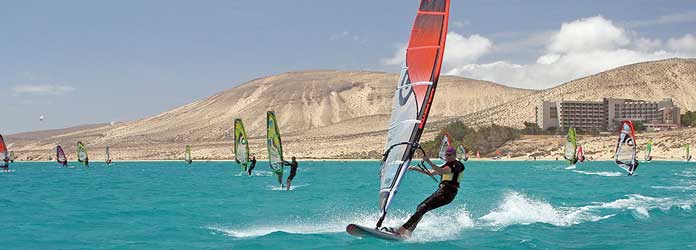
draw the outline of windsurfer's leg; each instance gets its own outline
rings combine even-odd
[[[429,211],[448,204],[453,200],[456,195],[456,191],[450,191],[440,188],[434,193],[429,197],[419,204],[417,208],[415,213],[411,216],[407,222],[403,224],[399,231],[402,233],[401,231],[407,230],[406,234],[409,234],[414,231],[421,219],[423,215]]]

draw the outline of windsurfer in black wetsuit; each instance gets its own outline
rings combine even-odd
[[[430,196],[418,205],[415,213],[411,216],[407,222],[397,229],[388,228],[384,228],[384,230],[404,236],[410,236],[425,213],[432,210],[448,204],[452,202],[456,196],[458,191],[460,180],[463,176],[465,168],[463,164],[456,159],[456,150],[450,147],[446,150],[445,157],[446,164],[438,166],[431,162],[429,158],[425,157],[422,159],[431,166],[432,170],[427,170],[429,173],[417,167],[411,166],[408,170],[413,170],[428,175],[441,175],[441,182],[438,189]]]
[[[294,178],[295,177],[298,165],[298,162],[297,162],[295,157],[294,156],[291,158],[291,162],[284,161],[286,162],[283,163],[291,167],[290,172],[290,173],[286,181],[287,190],[289,191],[291,186],[291,183]]]
[[[2,167],[2,170],[6,172],[9,171],[9,163],[10,159],[7,157],[3,157],[2,162],[3,160],[3,164],[4,165],[0,166],[1,169]]]
[[[252,156],[250,160],[250,167],[249,165],[247,173],[250,177],[252,175],[252,171],[255,166],[257,161],[256,160],[255,156]]]

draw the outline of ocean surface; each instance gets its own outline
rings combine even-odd
[[[239,167],[233,162],[199,162],[188,166],[182,162],[116,162],[112,167],[94,162],[91,167],[61,168],[52,163],[16,163],[11,166],[14,172],[0,174],[0,249],[361,249],[633,249],[696,249],[696,163],[656,162],[641,164],[636,176],[628,177],[611,162],[588,162],[569,170],[562,161],[468,162],[461,189],[454,202],[426,215],[409,241],[399,242],[355,238],[344,232],[346,224],[374,225],[378,211],[379,162],[301,162],[292,192],[280,190],[267,165],[260,161],[253,177],[240,175]],[[397,226],[404,222],[422,200],[437,188],[429,177],[412,172],[407,175],[384,225]]]

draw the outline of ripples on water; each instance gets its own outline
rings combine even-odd
[[[656,162],[642,165],[635,176],[629,177],[609,162],[580,163],[575,169],[567,169],[563,161],[553,162],[469,162],[458,198],[451,204],[427,214],[419,225],[413,238],[401,243],[351,237],[344,232],[346,224],[374,225],[377,217],[378,162],[302,162],[290,192],[282,190],[265,165],[259,163],[253,176],[240,173],[237,165],[231,162],[194,163],[190,166],[176,162],[120,162],[110,167],[92,163],[90,168],[61,169],[50,163],[21,163],[13,165],[14,172],[0,174],[0,181],[6,189],[0,195],[0,209],[5,212],[0,218],[0,233],[3,237],[2,249],[275,249],[450,249],[454,248],[487,249],[636,249],[690,248],[696,244],[696,215],[693,211],[696,201],[696,165],[673,162]],[[397,226],[406,221],[417,205],[437,187],[428,177],[409,172],[385,222],[389,226]],[[618,237],[616,232],[627,232],[642,237]]]

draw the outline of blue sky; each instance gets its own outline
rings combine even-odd
[[[229,1],[7,1],[0,7],[0,92],[5,97],[0,99],[0,134],[65,127],[89,123],[131,120],[149,116],[211,95],[255,78],[289,71],[319,69],[398,71],[402,53],[418,3],[418,0],[379,0],[327,1],[305,0]],[[696,5],[693,1],[473,1],[453,0],[444,73],[493,81],[510,86],[530,88],[545,88],[582,76],[633,62],[671,57],[693,57],[696,53]],[[42,115],[46,117],[42,123],[37,118]],[[587,61],[600,62],[587,66]]]

